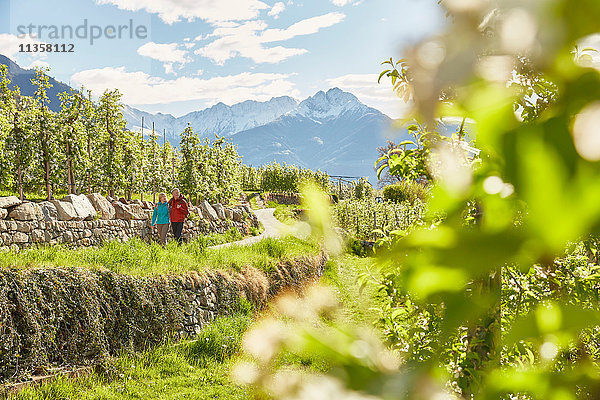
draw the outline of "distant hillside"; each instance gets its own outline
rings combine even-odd
[[[23,69],[7,57],[0,55],[0,64],[7,65],[8,69],[8,75],[12,83],[10,88],[14,88],[15,85],[19,87],[23,95],[31,96],[35,93],[36,87],[31,83],[31,79],[35,77],[35,70],[31,69]],[[63,92],[68,92],[71,88],[67,85],[58,81],[51,77],[49,77],[49,81],[53,86],[48,90],[49,108],[53,111],[58,112],[60,109],[60,101],[58,95]]]

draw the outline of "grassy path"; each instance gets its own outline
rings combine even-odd
[[[360,286],[357,282],[359,275],[367,271],[371,271],[375,265],[374,258],[363,258],[348,254],[344,254],[330,260],[323,279],[323,283],[330,285],[334,290],[343,307],[343,316],[347,323],[361,325],[370,325],[377,319],[378,315],[377,308],[378,304],[377,293],[373,284],[368,284],[361,290]]]

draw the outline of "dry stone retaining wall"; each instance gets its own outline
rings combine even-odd
[[[268,192],[260,194],[265,202],[272,201],[279,204],[290,205],[300,205],[302,200],[300,194],[295,193],[289,194],[277,193]]]
[[[0,250],[11,249],[15,250],[40,245],[62,244],[71,247],[100,245],[109,241],[125,241],[131,238],[139,238],[146,241],[157,240],[157,234],[150,229],[153,203],[136,201],[127,204],[117,200],[107,199],[98,194],[86,195],[69,195],[65,199],[40,202],[22,202],[14,196],[0,198]],[[202,202],[199,207],[191,207],[190,219],[185,222],[183,237],[188,240],[211,233],[223,233],[232,228],[236,228],[243,234],[248,234],[250,227],[259,227],[259,222],[248,206],[237,206],[233,209],[225,207],[220,204],[211,205],[207,202]],[[170,231],[168,238],[172,238]]]
[[[112,272],[74,268],[39,268],[28,270],[0,270],[0,380],[24,379],[33,372],[53,366],[94,364],[108,356],[146,349],[171,337],[180,338],[192,337],[217,316],[229,314],[239,309],[240,298],[248,300],[258,311],[273,297],[283,290],[298,289],[322,275],[327,259],[322,253],[281,262],[267,273],[248,266],[239,272],[212,271],[204,273],[193,272],[182,276],[135,277]]]

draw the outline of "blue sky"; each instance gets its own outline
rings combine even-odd
[[[0,0],[0,53],[8,56],[24,67],[47,65],[56,78],[75,87],[85,86],[98,95],[108,88],[118,88],[124,95],[123,101],[145,111],[171,113],[177,116],[210,106],[220,101],[230,105],[248,99],[265,101],[275,96],[288,95],[300,99],[334,86],[350,91],[365,103],[395,117],[402,113],[402,103],[394,97],[387,85],[377,85],[376,78],[381,69],[380,62],[390,57],[400,58],[404,48],[424,36],[440,30],[445,21],[436,0],[91,0]],[[19,53],[19,44],[74,44],[74,53]],[[69,32],[79,27],[80,36],[86,33],[86,38],[70,38]],[[104,34],[91,43],[92,24],[97,35],[101,29]],[[129,35],[130,25],[140,33],[137,37]],[[30,27],[34,35],[18,35]],[[120,25],[122,38],[108,38],[116,35]]]

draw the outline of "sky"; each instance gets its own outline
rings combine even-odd
[[[267,101],[273,97],[287,95],[301,100],[321,90],[337,87],[355,94],[362,102],[396,118],[401,116],[406,107],[391,91],[389,83],[377,85],[377,77],[383,69],[381,62],[389,58],[400,59],[406,47],[444,28],[445,16],[435,0],[80,0],[0,0],[0,52],[23,67],[48,66],[52,76],[76,88],[87,87],[98,97],[104,90],[118,88],[123,95],[123,102],[145,111],[168,113],[178,116],[208,107],[220,102],[230,105],[247,100]],[[41,44],[52,44],[52,52],[28,52],[23,50],[41,49]]]

